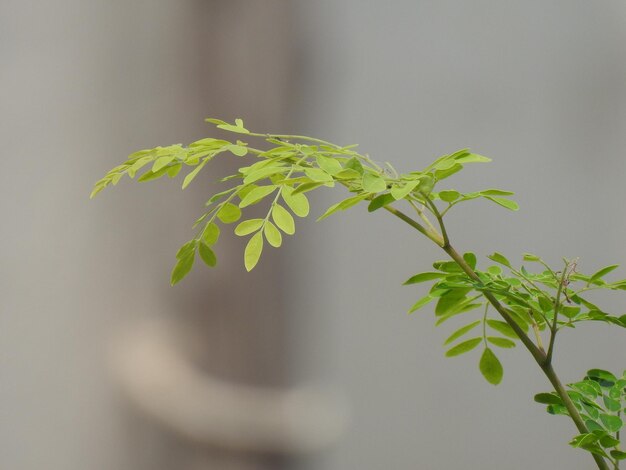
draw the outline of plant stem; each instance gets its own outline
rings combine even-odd
[[[554,388],[555,392],[560,397],[579,432],[584,435],[589,432],[583,420],[557,375],[545,352],[533,342],[513,319],[505,308],[491,292],[484,291],[483,295],[514,331],[531,354]],[[434,236],[431,231],[427,231],[424,227],[402,212],[390,206],[384,206],[387,210],[428,237],[441,247],[459,266],[471,279],[481,282],[479,276],[449,242],[446,236],[445,242],[441,235]],[[603,457],[595,454],[591,454],[599,470],[610,470]],[[442,223],[439,217],[438,222]]]

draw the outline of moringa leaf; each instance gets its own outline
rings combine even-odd
[[[260,258],[262,252],[263,246],[263,236],[261,230],[251,237],[246,246],[244,253],[244,263],[245,267],[248,272],[252,270],[257,264]]]
[[[479,364],[479,369],[486,380],[493,385],[497,385],[501,382],[503,375],[503,369],[501,364],[497,357],[490,348],[485,348],[481,357]]]

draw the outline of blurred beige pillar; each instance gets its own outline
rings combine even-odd
[[[204,448],[178,438],[137,415],[132,417],[106,374],[105,355],[109,339],[139,317],[166,317],[194,335],[180,352],[197,367],[220,378],[246,384],[277,386],[286,385],[285,317],[276,283],[279,259],[270,253],[256,272],[243,278],[240,242],[225,239],[220,249],[222,264],[215,272],[199,269],[175,290],[168,287],[168,275],[177,246],[192,236],[191,226],[210,188],[201,182],[182,194],[178,182],[143,185],[124,183],[91,202],[86,199],[91,183],[136,148],[193,140],[209,132],[201,119],[208,115],[245,118],[251,127],[262,129],[288,129],[288,100],[293,62],[288,0],[245,1],[144,1],[121,2],[62,0],[56,2],[7,0],[0,4],[0,130],[3,146],[0,246],[1,375],[0,466],[14,470],[151,469],[252,469],[283,468],[283,459]],[[242,295],[241,282],[249,294]]]

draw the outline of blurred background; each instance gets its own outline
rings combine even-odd
[[[512,258],[528,250],[558,264],[562,256],[579,257],[583,272],[626,261],[624,208],[626,164],[626,5],[620,1],[475,1],[271,0],[32,1],[0,0],[0,134],[2,145],[0,249],[0,467],[14,470],[207,469],[466,469],[591,468],[589,457],[566,446],[574,431],[568,420],[550,417],[531,398],[550,387],[522,349],[501,352],[506,378],[496,389],[477,373],[477,353],[446,360],[441,344],[451,327],[436,330],[429,310],[408,317],[405,312],[423,292],[400,283],[443,255],[396,220],[358,208],[318,224],[305,220],[280,251],[266,251],[257,270],[244,274],[241,240],[222,237],[217,270],[197,268],[182,284],[169,288],[169,274],[177,248],[192,236],[191,226],[215,185],[207,176],[182,193],[179,180],[139,185],[126,181],[91,201],[87,198],[94,181],[136,149],[196,140],[213,132],[203,117],[244,118],[249,129],[314,135],[343,144],[359,143],[361,150],[404,171],[421,168],[438,156],[467,146],[494,159],[493,164],[473,166],[450,182],[460,191],[498,187],[515,191],[522,210],[517,214],[480,201],[450,215],[449,230],[459,249],[485,255],[498,250]],[[556,360],[564,382],[576,380],[592,366],[621,371],[626,360],[623,332],[592,324],[563,335]],[[313,216],[343,196],[332,192],[314,197]],[[626,310],[623,296],[604,301],[617,313]]]

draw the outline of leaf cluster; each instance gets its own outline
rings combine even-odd
[[[612,460],[614,464],[618,461],[626,459],[626,453],[620,446],[620,432],[624,426],[623,415],[626,410],[626,370],[620,378],[607,371],[599,369],[593,369],[588,371],[583,380],[568,385],[568,395],[584,420],[589,432],[577,435],[571,440],[570,445]],[[535,402],[547,405],[547,412],[553,415],[564,415],[569,416],[568,410],[560,397],[554,393],[540,393],[535,396]]]
[[[220,129],[263,142],[265,148],[254,148],[247,142],[205,138],[184,146],[179,144],[138,151],[130,155],[126,162],[114,168],[95,184],[91,198],[108,186],[117,184],[124,175],[133,179],[143,171],[137,180],[142,182],[155,180],[165,176],[175,178],[183,167],[192,167],[181,183],[184,190],[217,155],[232,155],[245,161],[235,174],[218,179],[229,187],[211,196],[206,203],[207,210],[194,222],[199,233],[180,249],[171,277],[171,283],[176,284],[191,271],[197,252],[208,266],[213,267],[218,263],[214,250],[222,226],[239,222],[233,231],[237,236],[249,237],[244,253],[244,265],[249,272],[257,265],[266,243],[273,247],[281,246],[284,236],[296,233],[294,216],[305,217],[309,215],[309,203],[306,193],[321,187],[333,187],[338,184],[347,188],[351,195],[328,208],[317,220],[323,219],[365,201],[370,211],[391,207],[393,203],[401,201],[408,203],[422,218],[432,201],[439,200],[447,202],[446,211],[460,202],[481,197],[515,210],[518,205],[504,197],[513,194],[499,189],[463,194],[451,189],[437,193],[432,191],[438,182],[459,171],[468,163],[489,161],[488,158],[463,150],[441,157],[423,170],[400,174],[389,164],[383,166],[356,151],[354,146],[341,146],[312,137],[253,133],[247,129],[240,118],[231,123],[216,119],[206,119]],[[264,202],[268,205],[265,217],[246,218],[243,213],[244,209]],[[431,237],[436,236],[433,225],[427,229]]]

